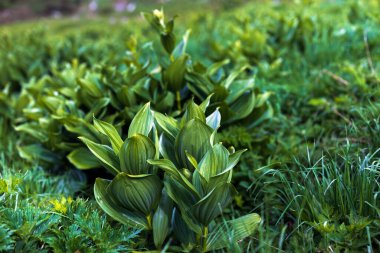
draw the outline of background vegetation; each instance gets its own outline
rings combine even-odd
[[[221,125],[219,139],[227,147],[233,145],[237,150],[247,148],[235,170],[232,180],[240,194],[234,198],[232,207],[225,211],[223,218],[232,218],[253,212],[260,214],[263,220],[257,232],[240,244],[241,252],[376,252],[380,250],[379,150],[380,110],[379,94],[380,46],[380,7],[378,1],[324,1],[250,2],[231,6],[230,1],[206,2],[171,1],[164,5],[168,15],[181,14],[175,20],[174,33],[178,41],[191,28],[186,51],[191,57],[192,73],[207,74],[214,65],[215,69],[208,78],[216,85],[237,72],[237,80],[254,79],[254,87],[249,90],[257,98],[252,116]],[[121,132],[126,131],[135,113],[150,99],[153,109],[175,115],[178,105],[173,98],[164,100],[153,92],[157,86],[161,94],[170,94],[161,86],[161,71],[168,69],[169,61],[158,34],[138,15],[131,15],[126,22],[121,13],[117,18],[102,15],[95,18],[44,20],[0,26],[0,134],[1,166],[0,185],[0,250],[12,252],[52,251],[57,252],[122,252],[146,249],[145,234],[133,226],[121,225],[105,214],[94,201],[93,190],[95,177],[111,178],[102,170],[77,170],[78,163],[73,163],[73,150],[84,147],[77,138],[91,128],[93,115],[116,125]],[[151,64],[141,76],[136,76],[147,61]],[[124,86],[128,87],[125,97],[115,97]],[[95,163],[82,153],[86,160],[83,169]],[[148,3],[137,11],[155,7],[157,3]],[[199,100],[203,97],[186,93],[184,97]],[[192,80],[187,77],[186,82],[191,84]]]

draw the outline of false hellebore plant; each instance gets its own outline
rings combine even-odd
[[[243,150],[235,152],[233,148],[229,150],[216,141],[216,132],[220,124],[221,117],[218,109],[206,118],[205,113],[210,97],[198,106],[193,101],[189,102],[183,115],[179,120],[151,110],[148,102],[137,114],[130,125],[127,139],[123,141],[114,127],[108,123],[94,119],[94,125],[97,130],[109,138],[110,145],[104,145],[92,142],[84,137],[80,137],[90,150],[115,177],[113,181],[97,178],[94,191],[97,202],[106,213],[123,224],[135,225],[153,234],[155,247],[160,249],[165,244],[173,251],[190,251],[205,252],[225,248],[232,245],[236,246],[238,241],[252,234],[260,222],[260,217],[256,214],[249,214],[239,218],[227,221],[216,219],[230,203],[236,191],[231,182],[233,168],[238,162]]]

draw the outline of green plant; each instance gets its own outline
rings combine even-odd
[[[320,234],[321,247],[332,247],[338,250],[346,248],[357,249],[372,248],[372,243],[378,235],[378,226],[380,219],[378,194],[380,189],[378,184],[379,178],[379,162],[374,153],[363,158],[357,157],[352,157],[352,152],[349,144],[339,156],[331,157],[326,156],[313,163],[310,159],[306,167],[297,161],[298,168],[281,172],[273,172],[278,174],[285,188],[281,192],[288,205],[284,212],[288,209],[293,215],[297,226],[309,226]]]
[[[221,143],[215,143],[216,131],[220,124],[221,117],[218,110],[206,118],[205,111],[209,103],[209,98],[199,106],[192,101],[189,102],[182,117],[178,120],[160,113],[151,111],[149,104],[145,105],[135,116],[129,128],[127,139],[123,142],[115,128],[111,124],[94,119],[94,124],[98,131],[107,136],[111,145],[102,145],[91,141],[84,137],[80,137],[91,151],[109,171],[116,175],[113,180],[97,179],[94,189],[96,200],[105,212],[115,219],[122,223],[137,226],[153,233],[155,248],[161,248],[169,235],[177,240],[184,249],[196,249],[203,252],[224,248],[250,235],[256,228],[261,218],[255,214],[251,214],[225,222],[216,222],[216,219],[230,203],[235,192],[234,188],[231,182],[233,168],[239,160],[240,156],[244,151],[227,150]],[[233,232],[233,240],[225,235],[228,231]],[[156,167],[160,168],[165,174],[160,174]],[[159,160],[159,152],[164,158]]]

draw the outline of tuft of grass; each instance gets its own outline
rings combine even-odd
[[[316,247],[320,241],[321,250],[327,250],[331,248],[337,251],[347,248],[354,249],[370,249],[373,253],[372,242],[376,241],[379,234],[380,208],[380,200],[378,196],[380,192],[380,161],[376,156],[377,151],[362,157],[351,151],[349,143],[344,149],[334,155],[327,154],[315,161],[309,159],[306,165],[296,160],[294,168],[287,168],[276,173],[283,185],[281,196],[287,204],[283,214],[290,213],[296,227],[292,233],[308,228],[317,232],[318,236],[314,237]]]

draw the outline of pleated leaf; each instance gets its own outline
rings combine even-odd
[[[97,158],[91,153],[91,151],[86,148],[81,147],[81,148],[74,149],[67,157],[70,162],[77,168],[83,170],[85,170],[99,167],[102,165],[101,164]]]
[[[122,172],[117,175],[114,179],[109,186],[108,191],[119,205],[126,209],[130,210],[146,217],[146,216],[150,215],[152,211],[156,209],[160,199],[162,189],[162,185],[161,181],[158,176],[154,175],[146,175],[132,176]]]
[[[210,178],[219,174],[226,170],[228,163],[229,155],[229,151],[221,144],[217,144],[207,151],[207,152],[200,162],[199,165],[199,173],[208,181]]]
[[[121,171],[125,172],[128,174],[136,175],[141,174],[147,174],[151,166],[147,161],[149,159],[155,159],[156,151],[154,143],[147,137],[140,134],[136,134],[131,137],[127,138],[121,148],[119,153],[120,165]]]
[[[162,192],[161,200],[159,205],[153,217],[153,233],[154,243],[157,248],[161,248],[162,245],[170,231],[170,225],[171,215],[173,207],[172,201],[171,200],[164,189]]]
[[[101,161],[105,168],[109,170],[112,174],[117,175],[120,171],[120,164],[119,159],[114,152],[109,146],[98,144],[84,137],[79,137],[80,140],[82,140],[94,155]]]
[[[164,132],[169,136],[174,139],[177,135],[179,131],[177,121],[173,118],[169,116],[166,116],[156,111],[154,115],[155,121],[159,130]]]
[[[168,67],[164,73],[163,72],[163,77],[164,81],[167,85],[168,89],[172,91],[179,91],[184,87],[185,83],[185,76],[187,64],[189,57],[187,54],[183,54],[183,55],[174,60]]]
[[[261,217],[257,214],[253,213],[231,220],[227,221],[218,225],[209,235],[207,241],[207,251],[218,250],[226,247],[232,243],[230,242],[237,242],[253,234],[258,227],[261,221]]]
[[[129,210],[117,203],[112,195],[110,195],[108,188],[111,182],[112,181],[108,180],[97,178],[95,184],[94,188],[94,192],[95,198],[100,207],[110,216],[114,219],[122,223],[122,224],[135,226],[146,229],[148,228],[148,224],[145,216],[141,214],[136,213]]]
[[[202,158],[211,147],[210,139],[213,132],[212,128],[206,125],[205,123],[198,119],[193,119],[188,122],[181,130],[176,139],[175,146],[177,158],[181,166],[190,170],[193,171],[194,169],[191,163],[187,157],[186,152],[193,156],[197,160],[195,161],[200,161]]]
[[[175,179],[194,194],[198,196],[199,196],[198,192],[185,176],[180,172],[170,160],[166,159],[161,159],[157,160],[148,160],[148,163],[154,166],[156,166],[163,170],[169,175]]]
[[[235,152],[229,156],[228,160],[228,164],[226,170],[229,170],[236,166],[236,165],[239,161],[242,154],[246,151],[248,150],[246,149],[242,150],[240,150]]]
[[[150,108],[150,103],[147,103],[140,109],[133,119],[130,125],[128,133],[128,137],[130,137],[136,134],[140,134],[143,135],[148,136],[153,126],[153,114]]]
[[[95,118],[93,119],[95,128],[100,132],[108,137],[110,141],[115,154],[118,154],[120,149],[123,144],[123,141],[120,136],[118,132],[115,127],[111,124],[107,122],[99,120]]]
[[[160,153],[164,158],[169,160],[173,162],[176,166],[177,168],[178,163],[176,159],[175,150],[175,143],[174,145],[175,140],[169,137],[164,133],[162,134],[161,135],[159,141],[159,149]]]
[[[218,108],[213,113],[206,118],[206,124],[212,128],[214,130],[219,128],[220,127],[221,119],[221,115]]]
[[[189,228],[187,224],[183,219],[181,214],[177,208],[173,212],[173,216],[171,224],[172,224],[173,232],[174,236],[180,241],[182,245],[186,247],[190,245],[194,245],[196,241],[195,233]]]
[[[181,126],[185,125],[187,122],[193,119],[197,119],[196,118],[202,121],[202,122],[206,122],[206,118],[204,113],[202,109],[197,105],[195,104],[193,100],[191,100],[188,104],[186,108],[185,112],[181,120]]]
[[[198,202],[191,208],[191,212],[198,221],[204,225],[202,226],[208,226],[217,216],[221,214],[224,208],[231,202],[232,198],[231,188],[229,184],[221,184],[215,188],[211,192]]]

